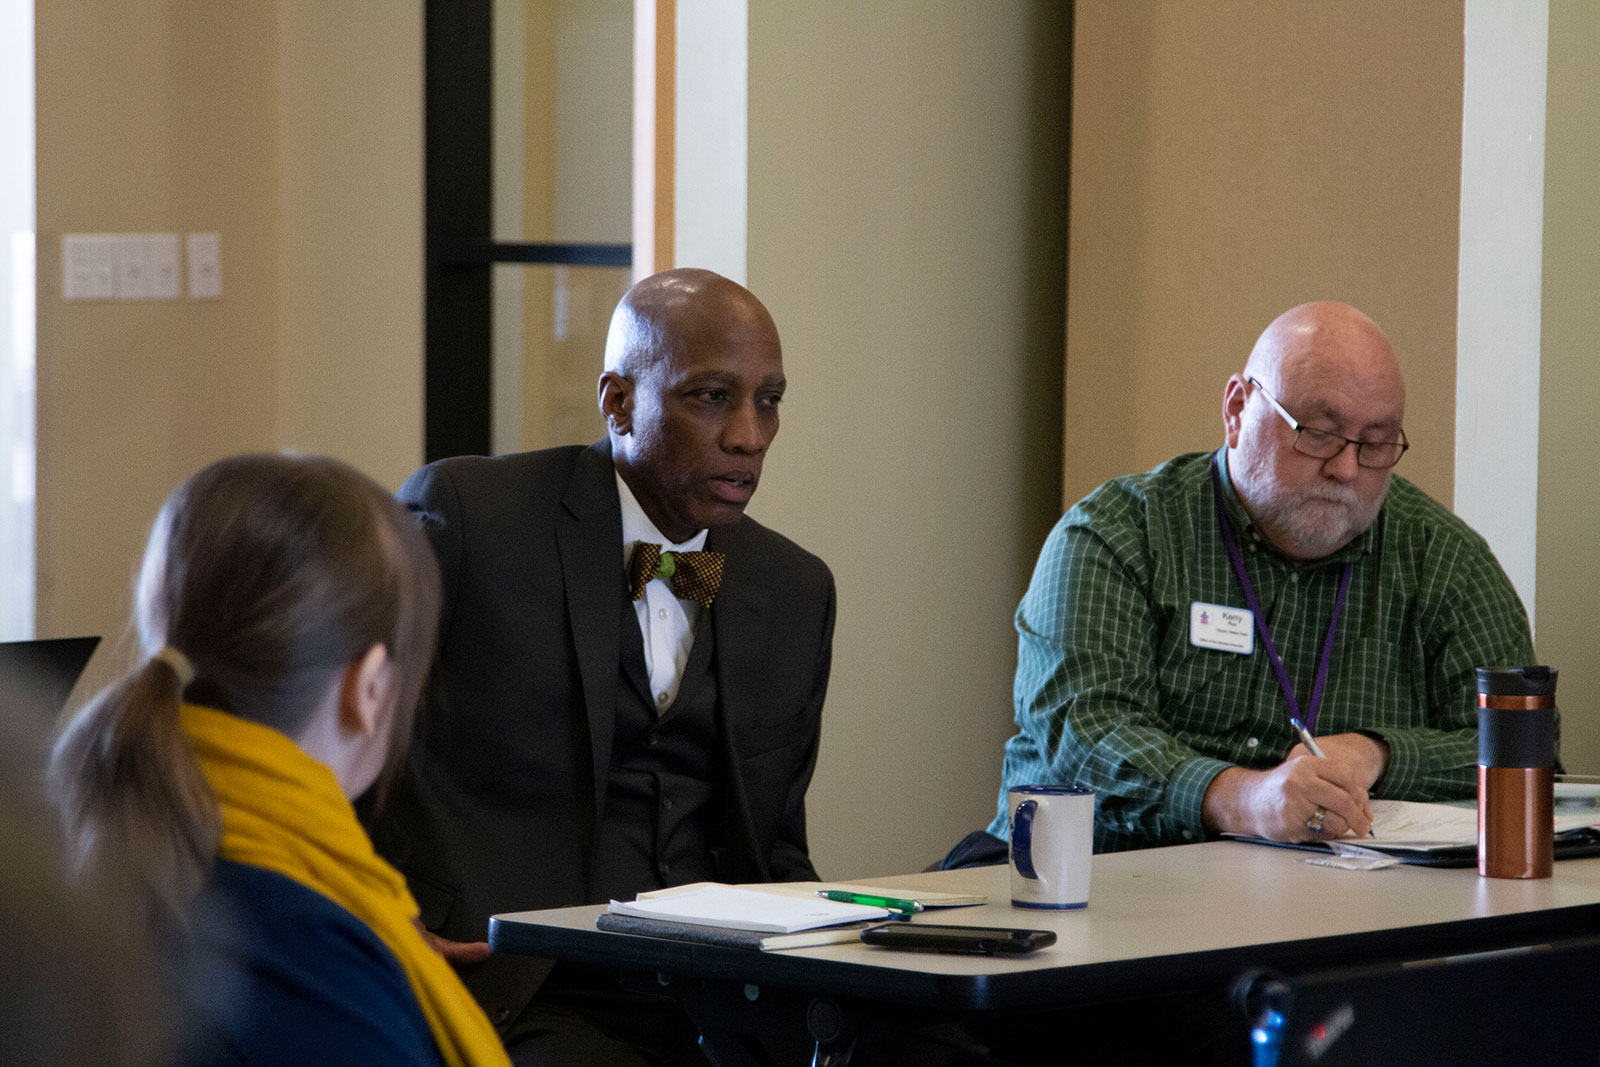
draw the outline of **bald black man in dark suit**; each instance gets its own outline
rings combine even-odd
[[[739,882],[816,878],[807,853],[804,798],[816,760],[834,622],[833,580],[824,562],[743,514],[778,426],[778,406],[786,387],[777,332],[763,305],[743,287],[708,271],[674,270],[645,279],[627,293],[613,317],[598,394],[609,435],[601,443],[493,458],[459,457],[423,467],[399,492],[429,532],[445,579],[439,650],[427,711],[398,787],[372,827],[380,849],[404,871],[437,947],[457,964],[519,1063],[694,1063],[693,1029],[674,1004],[616,990],[614,980],[576,966],[488,954],[483,940],[491,913],[631,898],[640,891],[700,880]],[[721,581],[709,605],[677,595],[667,573],[692,552],[720,553]],[[637,543],[660,543],[668,561],[631,586],[627,566]]]

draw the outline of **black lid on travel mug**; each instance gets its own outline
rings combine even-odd
[[[1526,697],[1555,696],[1558,671],[1548,666],[1476,668],[1477,690],[1482,695],[1495,696]]]
[[[1554,766],[1559,726],[1559,717],[1555,700],[1557,670],[1547,666],[1531,666],[1520,668],[1478,668],[1479,765],[1486,767],[1515,768],[1545,768]]]

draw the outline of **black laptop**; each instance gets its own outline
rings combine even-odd
[[[0,713],[33,729],[48,729],[63,710],[73,689],[101,639],[97,636],[9,642],[0,642]]]
[[[1592,935],[1568,941],[1411,964],[1393,964],[1305,975],[1280,981],[1265,998],[1277,1008],[1275,1017],[1255,1034],[1255,1063],[1275,1067],[1355,1067],[1450,1064],[1496,1067],[1597,1063],[1600,1051],[1600,939]]]

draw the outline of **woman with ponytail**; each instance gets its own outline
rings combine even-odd
[[[322,458],[258,455],[224,459],[197,473],[170,495],[154,524],[139,576],[134,614],[144,660],[67,721],[52,751],[51,781],[77,869],[87,877],[109,869],[135,881],[150,921],[176,944],[184,1062],[255,1064],[506,1064],[492,1029],[448,964],[424,943],[416,925],[417,908],[398,873],[375,854],[350,805],[400,761],[433,647],[440,591],[433,553],[407,514],[376,484],[342,463]]]

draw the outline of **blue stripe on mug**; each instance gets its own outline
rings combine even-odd
[[[1035,800],[1024,800],[1015,809],[1011,828],[1012,850],[1012,859],[1018,874],[1025,879],[1037,880],[1038,876],[1032,861],[1032,831],[1033,819],[1038,806]]]

